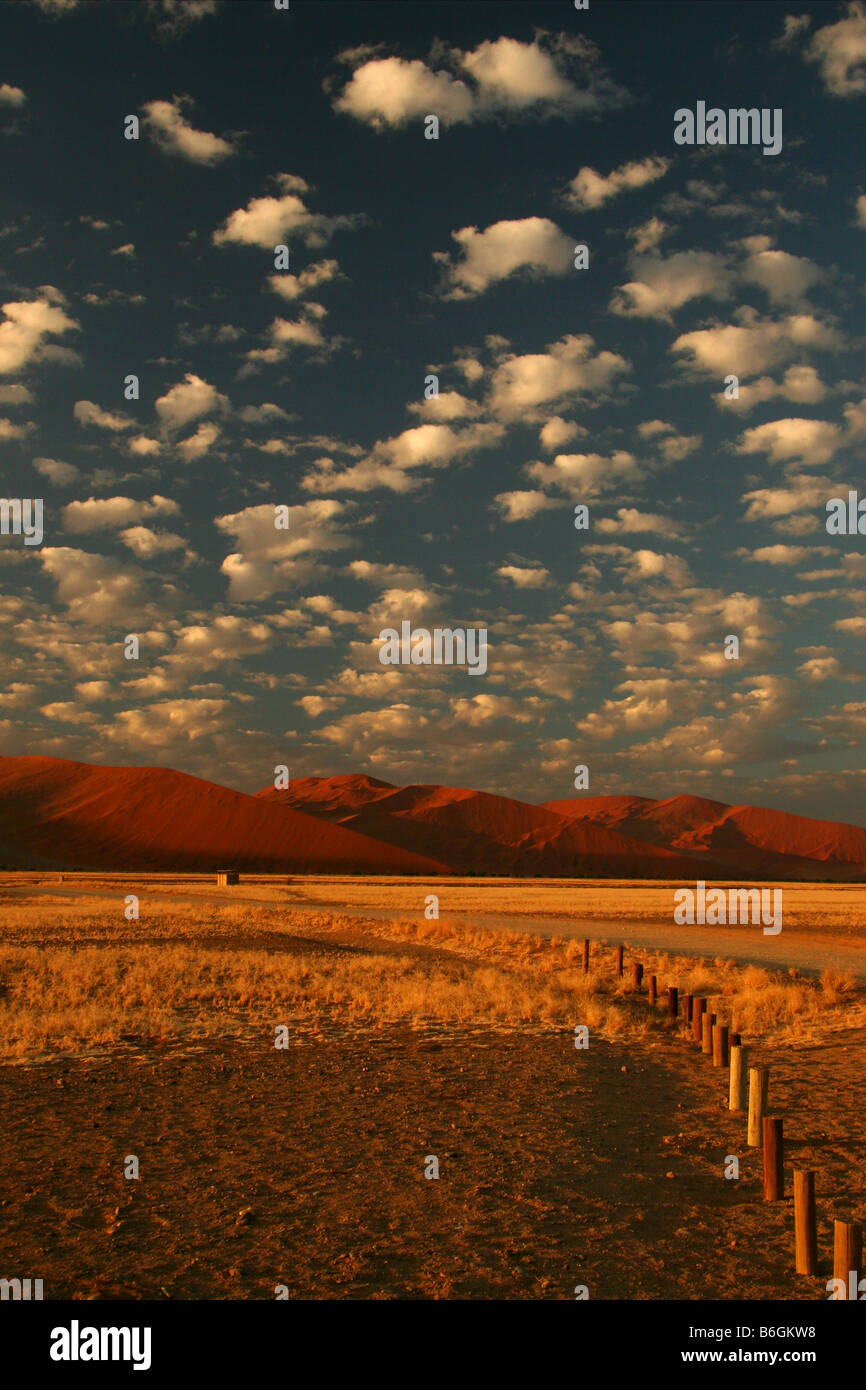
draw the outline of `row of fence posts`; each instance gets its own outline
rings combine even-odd
[[[707,998],[684,994],[681,1011],[678,986],[667,986],[667,1006],[670,1019],[681,1019],[686,1034],[711,1059],[714,1067],[729,1069],[729,1111],[747,1113],[747,1146],[763,1150],[763,1200],[784,1201],[784,1148],[782,1116],[768,1116],[769,1067],[747,1067],[748,1053],[739,1033],[733,1032],[708,1007]],[[811,1170],[794,1169],[795,1269],[798,1274],[814,1275],[818,1273],[817,1229],[815,1197],[815,1173]],[[862,1224],[834,1219],[834,1280],[842,1280],[847,1296],[856,1299],[862,1274]],[[642,993],[644,964],[632,962],[632,986],[634,993]],[[648,976],[647,995],[649,1005],[655,1008],[659,995],[656,975]],[[617,973],[621,979],[624,974],[624,945],[617,946]],[[590,972],[590,940],[585,938],[583,952],[584,973]]]

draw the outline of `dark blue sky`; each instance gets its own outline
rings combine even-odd
[[[364,770],[394,781],[453,781],[537,800],[570,794],[574,764],[590,766],[590,792],[694,793],[863,822],[865,540],[826,534],[825,502],[860,487],[866,424],[863,299],[866,18],[862,4],[607,3],[303,4],[278,12],[270,0],[12,0],[0,9],[0,270],[0,488],[10,498],[44,498],[43,545],[0,537],[1,752],[41,752],[107,763],[165,763],[254,791],[284,762],[295,776]],[[401,623],[488,626],[488,671],[383,668],[376,657],[379,630]],[[706,106],[782,109],[783,149],[775,158],[752,146],[676,146],[674,112]],[[274,533],[267,516],[277,502],[291,506],[290,533]],[[290,245],[290,273],[275,275],[273,246]],[[573,529],[573,507],[590,505],[590,531]],[[439,403],[422,399],[428,372],[440,376]],[[575,243],[589,244],[590,269],[573,269]],[[740,399],[721,399],[726,375],[740,376]],[[139,661],[122,656],[127,633],[140,634]],[[140,376],[140,400],[123,399],[126,374]],[[723,659],[726,635],[740,636],[740,660]],[[428,113],[440,115],[440,139],[423,138]],[[138,141],[122,138],[128,114],[141,121]]]

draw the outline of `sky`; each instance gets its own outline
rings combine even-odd
[[[280,764],[294,777],[362,772],[394,782],[452,783],[537,801],[574,795],[575,767],[587,767],[588,794],[697,795],[864,824],[866,538],[827,531],[828,501],[865,493],[866,359],[864,344],[866,9],[862,3],[632,3],[622,0],[412,4],[231,0],[7,0],[0,8],[0,493],[44,506],[41,545],[14,532],[0,536],[0,754],[44,754],[110,765],[165,765],[251,792],[271,784]],[[486,628],[487,667],[382,664],[382,631]],[[781,146],[675,140],[700,110],[754,109],[780,123]]]

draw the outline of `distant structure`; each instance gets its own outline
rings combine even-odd
[[[217,882],[218,886],[231,886],[239,884],[239,874],[237,870],[222,870],[217,872]]]

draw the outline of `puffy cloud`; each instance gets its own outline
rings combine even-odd
[[[343,549],[353,542],[340,532],[340,524],[347,516],[347,505],[333,499],[319,499],[291,508],[289,530],[277,530],[273,505],[264,504],[216,518],[215,523],[219,529],[235,538],[236,550],[227,556],[220,569],[229,577],[229,595],[235,601],[249,601],[294,585],[309,573],[309,566],[303,562],[318,553]]]
[[[611,517],[599,517],[594,523],[596,529],[603,534],[614,533],[632,534],[651,533],[667,538],[681,538],[683,528],[677,523],[658,514],[641,512],[634,508],[621,507],[617,510],[615,519]]]
[[[861,0],[849,0],[845,17],[816,31],[805,51],[806,60],[818,65],[826,90],[835,97],[848,97],[866,93],[866,10]]]
[[[540,431],[540,442],[547,452],[553,452],[572,439],[587,434],[586,430],[574,421],[567,421],[558,416],[554,416],[543,425]]]
[[[35,429],[35,425],[31,423],[16,424],[7,418],[0,417],[0,441],[9,440],[20,440],[24,438]]]
[[[521,271],[535,277],[566,275],[573,269],[574,241],[547,218],[531,217],[522,220],[500,221],[479,232],[476,227],[465,227],[451,234],[460,251],[460,258],[453,262],[447,253],[434,253],[434,258],[446,268],[444,286],[445,298],[462,299],[480,294],[491,285]]]
[[[84,400],[75,403],[73,410],[73,416],[78,423],[84,426],[91,425],[114,432],[121,432],[133,427],[135,421],[130,417],[121,413],[113,413],[102,410],[99,406],[90,401]]]
[[[819,465],[829,462],[839,448],[846,444],[856,444],[866,438],[866,397],[858,403],[849,402],[843,407],[844,426],[821,420],[795,418],[779,419],[745,431],[738,442],[738,453],[766,453],[773,462],[797,459],[808,465]]]
[[[135,248],[134,244],[130,242],[113,249],[110,253],[113,256],[122,256],[128,259],[135,259]]]
[[[477,417],[480,413],[479,405],[456,391],[445,391],[424,400],[410,403],[408,410],[433,422],[446,422]]]
[[[726,299],[731,293],[731,273],[726,258],[713,252],[683,251],[665,258],[658,253],[632,258],[629,266],[636,279],[617,287],[611,302],[610,311],[624,316],[647,317],[670,320],[673,311],[694,298],[707,297]]]
[[[23,89],[4,83],[0,86],[0,106],[19,107],[25,103],[27,99]]]
[[[791,49],[805,34],[811,24],[811,15],[787,15],[784,17],[782,34],[773,42],[773,46],[780,49]]]
[[[131,454],[138,456],[152,456],[161,452],[162,447],[159,441],[145,435],[139,435],[129,440],[127,446]]]
[[[213,235],[215,245],[234,243],[270,249],[279,244],[285,244],[290,237],[301,240],[309,247],[322,247],[336,230],[356,227],[364,221],[363,217],[356,215],[328,216],[311,212],[302,196],[312,191],[306,180],[294,175],[280,174],[275,177],[281,195],[252,198],[244,209],[236,209]]]
[[[737,312],[738,323],[715,326],[680,335],[673,343],[670,350],[681,355],[683,364],[697,371],[722,378],[732,373],[742,378],[753,376],[809,349],[830,351],[839,349],[844,341],[840,332],[810,314],[789,315],[779,320],[761,319],[752,309],[744,308]]]
[[[814,367],[797,363],[788,368],[779,382],[769,377],[761,377],[752,382],[740,384],[738,398],[727,398],[723,389],[714,399],[719,407],[745,413],[761,402],[778,397],[800,404],[815,404],[826,398],[828,391]]]
[[[156,144],[165,152],[198,164],[212,166],[234,153],[233,146],[226,140],[207,132],[195,129],[185,120],[183,111],[191,104],[187,98],[177,96],[171,101],[153,101],[144,105],[144,123],[152,135]]]
[[[503,427],[495,422],[478,422],[458,431],[446,424],[428,423],[403,431],[400,435],[376,443],[369,454],[356,463],[338,470],[330,458],[317,460],[311,473],[304,478],[302,485],[307,491],[324,492],[343,489],[361,492],[381,488],[400,493],[406,493],[418,487],[426,474],[419,475],[419,470],[444,468],[456,459],[492,446],[499,442],[504,433]]]
[[[565,200],[570,206],[578,210],[595,210],[625,191],[643,187],[663,177],[670,167],[670,160],[660,157],[647,157],[641,160],[631,161],[616,168],[605,177],[589,166],[583,166],[568,185]]]
[[[34,0],[34,2],[41,11],[53,17],[60,17],[61,15],[70,13],[77,7],[81,0]]]
[[[530,519],[543,511],[559,505],[542,491],[517,490],[497,495],[494,499],[494,503],[507,523]]]
[[[811,511],[819,507],[832,495],[833,484],[830,480],[803,475],[790,477],[788,485],[776,488],[762,488],[745,493],[741,500],[748,504],[744,520],[750,522],[780,520],[797,513]]]
[[[338,336],[328,340],[319,325],[328,312],[322,306],[312,301],[299,305],[300,317],[294,321],[275,317],[268,330],[269,347],[253,349],[245,354],[247,366],[244,370],[245,374],[255,370],[259,363],[270,365],[284,360],[294,348],[304,348],[319,355],[320,359],[339,348],[344,340]]]
[[[701,435],[689,436],[680,435],[672,425],[659,419],[643,422],[638,428],[638,433],[643,440],[655,440],[657,449],[667,462],[671,463],[680,461],[696,451],[702,443]]]
[[[406,60],[398,57],[373,58],[356,69],[343,91],[334,102],[334,109],[379,129],[404,125],[411,120],[421,119],[429,113],[437,114],[442,121],[454,123],[470,120],[473,114],[474,98],[466,83],[444,71],[433,71],[420,60]]]
[[[10,384],[5,386],[0,385],[0,404],[13,405],[19,405],[33,403],[35,398],[29,389],[21,384]]]
[[[669,230],[668,225],[657,217],[652,217],[646,222],[628,231],[628,235],[635,242],[635,253],[641,254],[656,247]]]
[[[770,236],[755,236],[745,239],[743,244],[748,253],[746,261],[740,272],[745,280],[759,285],[766,291],[773,304],[787,304],[799,302],[807,290],[825,279],[825,272],[809,260],[774,248]]]
[[[117,712],[112,723],[105,727],[104,734],[112,743],[151,751],[181,745],[216,735],[229,729],[232,722],[228,712],[231,707],[230,700],[200,697],[169,700]]]
[[[866,194],[860,194],[856,201],[856,224],[862,228],[866,228]]]
[[[210,450],[219,437],[221,432],[218,426],[211,422],[199,424],[195,433],[177,444],[177,449],[184,457],[188,461],[201,457]]]
[[[176,502],[155,494],[148,503],[121,496],[102,499],[91,498],[85,501],[73,501],[65,506],[62,514],[64,530],[70,533],[81,534],[118,526],[125,526],[149,517],[161,515],[178,515],[180,508]]]
[[[33,465],[37,472],[46,477],[55,485],[60,487],[69,486],[81,476],[78,468],[65,462],[44,457],[39,457],[33,459]]]
[[[119,623],[125,632],[131,629],[127,626],[141,610],[144,576],[127,560],[117,562],[114,558],[65,547],[42,547],[38,554],[46,571],[56,582],[58,599],[68,607],[70,619],[95,627]]]
[[[526,567],[511,565],[506,565],[498,567],[497,574],[501,577],[510,581],[519,589],[538,589],[548,587],[552,581],[549,571],[542,566]]]
[[[170,430],[179,430],[193,420],[218,409],[223,410],[227,407],[228,399],[196,374],[187,373],[183,382],[177,384],[155,402],[155,409],[165,427]]]
[[[583,38],[539,32],[533,42],[525,43],[507,36],[483,41],[473,50],[452,49],[438,59],[451,65],[434,69],[420,60],[375,54],[368,49],[348,50],[339,57],[353,68],[352,77],[334,98],[334,109],[380,130],[399,127],[433,113],[448,125],[493,117],[534,115],[543,117],[601,110],[623,105],[629,97],[603,70],[596,47]]]
[[[158,533],[145,526],[138,525],[128,528],[120,533],[120,539],[138,558],[144,560],[185,547],[185,542],[181,537],[169,532]]]
[[[310,265],[298,276],[286,273],[280,273],[270,276],[268,282],[272,291],[291,302],[320,285],[340,276],[338,262],[334,259],[327,259]]]
[[[0,374],[16,373],[31,362],[50,359],[52,354],[50,346],[45,345],[44,340],[50,336],[56,336],[79,329],[80,325],[65,314],[55,301],[60,297],[57,292],[46,287],[41,298],[35,300],[9,302],[1,306],[5,319],[0,325]]]
[[[553,487],[577,501],[585,501],[609,491],[620,489],[625,483],[637,481],[641,476],[641,469],[635,457],[626,451],[616,451],[610,457],[595,453],[585,454],[557,455],[551,464],[537,462],[527,466],[526,471],[529,476],[546,487]]]
[[[549,346],[544,354],[508,355],[493,371],[488,404],[492,411],[503,419],[535,419],[540,408],[561,405],[591,395],[595,397],[611,389],[619,378],[630,371],[630,364],[617,354],[605,350],[594,355],[594,341],[590,335],[570,335]]]

